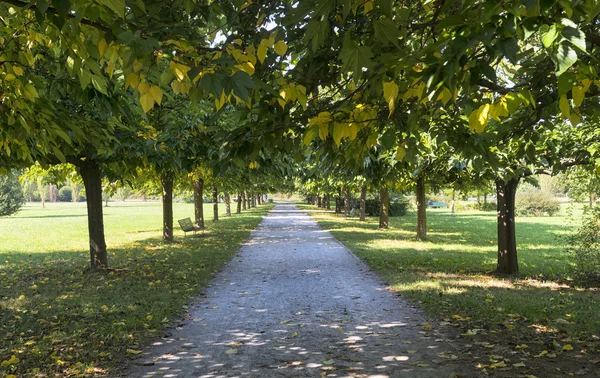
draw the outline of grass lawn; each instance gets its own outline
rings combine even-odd
[[[517,218],[517,237],[521,276],[514,278],[493,276],[497,258],[496,235],[496,217],[494,212],[464,212],[452,217],[449,210],[427,210],[428,241],[416,241],[416,212],[409,212],[406,216],[390,218],[390,229],[378,231],[378,218],[368,218],[365,222],[324,211],[312,212],[318,222],[370,266],[397,292],[421,308],[444,326],[453,326],[467,338],[478,332],[501,336],[513,343],[535,341],[543,349],[548,349],[547,340],[556,340],[549,348],[559,348],[567,344],[588,352],[600,352],[600,292],[596,289],[582,289],[571,286],[569,278],[573,258],[564,252],[562,237],[576,228],[580,221],[562,211],[559,217]],[[301,208],[315,210],[314,206],[300,205]]]
[[[0,218],[0,351],[0,377],[11,375],[50,377],[109,375],[115,372],[123,358],[134,357],[142,346],[152,338],[159,336],[164,326],[179,318],[192,298],[198,295],[211,276],[225,265],[273,205],[266,204],[232,217],[224,217],[224,204],[219,204],[223,215],[218,223],[212,223],[212,204],[206,204],[204,210],[208,229],[205,236],[184,236],[177,224],[177,219],[193,216],[193,204],[174,204],[175,243],[161,242],[162,212],[161,204],[111,203],[105,210],[105,231],[112,271],[92,272],[88,269],[89,261],[86,209],[84,204],[49,204],[44,210],[38,205],[26,206],[15,216]]]

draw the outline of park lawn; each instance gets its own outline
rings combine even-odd
[[[160,336],[163,328],[180,318],[191,299],[200,294],[207,281],[227,263],[273,205],[266,204],[232,217],[224,217],[224,205],[220,204],[221,217],[218,223],[212,223],[212,205],[206,204],[204,210],[208,228],[204,236],[184,236],[177,225],[176,219],[193,216],[193,204],[174,204],[175,243],[161,242],[162,210],[160,203],[146,204],[111,204],[105,210],[105,228],[111,270],[96,272],[89,271],[86,204],[50,204],[44,209],[38,206],[27,206],[14,216],[0,218],[0,352],[0,377],[9,375],[51,377],[104,375],[113,376],[124,358],[134,358],[150,339]]]
[[[427,210],[428,241],[416,241],[416,212],[409,212],[405,217],[391,217],[389,230],[378,230],[378,218],[368,218],[366,222],[323,211],[311,212],[324,229],[328,230],[383,278],[398,293],[420,307],[433,318],[457,327],[462,333],[475,329],[482,329],[517,340],[526,333],[534,331],[542,336],[563,338],[565,344],[572,340],[592,340],[596,350],[600,352],[600,294],[597,289],[574,288],[569,278],[573,260],[564,250],[563,237],[578,226],[579,221],[563,213],[559,216],[531,218],[519,217],[517,221],[517,238],[521,275],[513,279],[493,275],[497,258],[495,213],[474,211],[459,213],[453,218],[448,210]],[[303,208],[315,210],[315,206],[299,205]],[[579,346],[588,345],[583,341]]]

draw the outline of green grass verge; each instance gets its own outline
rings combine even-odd
[[[199,294],[209,279],[227,263],[273,205],[264,205],[232,217],[222,217],[219,223],[207,222],[209,228],[204,236],[184,236],[179,229],[175,232],[176,242],[165,243],[161,241],[161,204],[112,205],[105,209],[105,224],[110,264],[114,271],[91,272],[88,267],[86,210],[84,206],[51,204],[47,209],[28,206],[15,216],[0,219],[0,369],[0,376],[83,376],[113,373],[123,358],[134,357],[141,347],[152,338],[159,336],[164,326],[180,316],[193,297]],[[175,220],[193,215],[193,204],[175,204]],[[205,214],[212,214],[212,205],[205,205]]]
[[[563,212],[559,217],[517,218],[517,237],[521,276],[514,278],[493,276],[497,257],[496,240],[496,218],[494,212],[463,212],[453,218],[448,210],[428,210],[428,241],[416,241],[416,214],[412,212],[403,217],[390,217],[390,229],[378,230],[378,219],[368,218],[366,222],[325,212],[312,212],[318,222],[377,272],[391,287],[435,317],[461,323],[464,328],[484,327],[499,332],[523,330],[527,327],[542,332],[555,332],[584,338],[600,334],[600,296],[597,290],[574,288],[568,285],[572,264],[572,257],[565,253],[561,237],[573,230],[577,223]],[[311,206],[299,205],[306,209],[316,209]]]

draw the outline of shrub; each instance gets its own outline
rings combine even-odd
[[[17,212],[25,202],[25,198],[21,186],[15,173],[11,172],[5,175],[0,175],[0,216],[12,215]]]
[[[497,203],[495,202],[483,202],[478,205],[478,209],[482,211],[496,211],[497,209]]]
[[[567,252],[574,256],[575,265],[573,275],[576,281],[580,284],[587,286],[598,286],[600,283],[600,207],[596,207],[584,215],[582,226],[573,234],[567,237]]]
[[[396,201],[390,201],[389,205],[388,214],[390,216],[403,216],[406,214],[408,206],[408,202],[404,200],[400,200]],[[368,216],[374,216],[378,217],[380,214],[380,201],[377,197],[377,199],[367,199],[365,202],[365,214]],[[356,214],[359,215],[360,204],[360,200],[352,200],[350,204],[351,210],[356,210]]]
[[[543,216],[545,215],[552,216],[558,212],[560,208],[560,204],[549,192],[538,190],[534,191],[530,191],[521,193],[518,192],[515,211],[518,216]]]
[[[58,191],[57,200],[63,202],[71,202],[73,197],[72,188],[69,186],[64,186]]]

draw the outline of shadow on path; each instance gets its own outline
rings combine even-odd
[[[132,377],[315,377],[449,377],[453,372],[460,371],[445,337],[423,324],[427,322],[418,311],[386,289],[385,285],[327,232],[322,230],[312,218],[291,204],[280,204],[265,218],[236,256],[212,282],[198,303],[193,305],[187,318],[142,354],[128,373]]]

